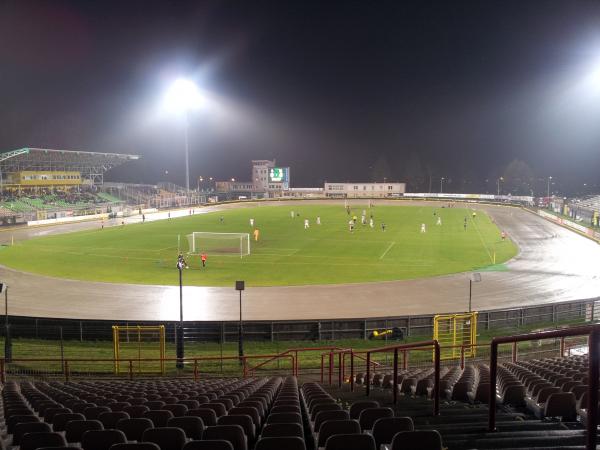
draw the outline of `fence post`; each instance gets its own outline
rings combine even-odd
[[[395,406],[397,403],[397,397],[398,391],[397,393],[398,371],[398,348],[394,348],[393,370],[393,402]]]
[[[565,338],[564,336],[560,338],[560,355],[561,357],[565,357]]]
[[[322,385],[324,381],[324,354],[321,354],[321,377],[320,381]]]
[[[5,383],[5,361],[3,357],[1,360],[0,358],[0,382]]]
[[[350,351],[350,388],[351,392],[354,392],[354,381],[355,383],[354,376],[354,354],[352,348]]]
[[[194,359],[194,381],[198,381],[198,360],[196,359]]]
[[[132,380],[133,378],[133,360],[130,359],[129,362],[129,379]]]
[[[438,416],[440,408],[440,369],[440,358],[441,360],[440,347],[438,341],[434,341],[435,368],[434,379],[434,397],[433,401],[434,405],[434,416]]]
[[[332,379],[333,373],[334,367],[333,369],[334,363],[333,353],[334,352],[330,351],[329,356],[329,372],[328,376],[329,378],[329,385],[332,385]]]
[[[596,328],[590,332],[589,339],[588,374],[589,385],[588,388],[588,402],[587,406],[588,410],[586,445],[587,450],[592,450],[596,449],[597,437],[598,411],[598,397],[599,377],[600,371],[599,366],[600,360],[599,347],[599,334]]]
[[[464,345],[461,345],[460,354],[460,366],[461,370],[464,370],[465,366],[465,350]]]
[[[490,352],[490,385],[489,389],[488,418],[488,431],[495,431],[496,411],[496,395],[497,373],[498,344],[492,340]]]
[[[69,380],[69,373],[68,360],[64,360],[63,371],[64,369],[65,382],[68,382]]]
[[[295,373],[297,377],[299,373],[299,363],[298,352],[296,349],[295,354],[295,364],[294,362],[295,368]]]
[[[512,349],[512,362],[515,363],[517,362],[517,355],[518,349],[517,342],[513,342]]]
[[[409,354],[407,350],[403,350],[403,370],[407,370],[408,368],[408,358]]]
[[[367,367],[366,374],[366,396],[370,396],[370,373],[371,357],[371,353],[367,351],[366,360]]]
[[[338,366],[339,364],[338,371],[338,387],[342,388],[343,380],[343,352],[339,352],[341,353],[338,353]]]

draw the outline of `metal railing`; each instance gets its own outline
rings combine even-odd
[[[354,369],[354,359],[355,353],[366,353],[366,395],[370,396],[370,384],[371,356],[376,353],[393,352],[393,403],[397,404],[398,390],[399,351],[407,352],[413,350],[425,350],[430,351],[433,347],[434,357],[434,385],[432,394],[433,402],[433,416],[439,415],[439,404],[440,394],[439,390],[440,380],[440,347],[437,340],[430,340],[421,342],[408,344],[404,344],[368,350],[361,352],[354,352],[350,349],[351,365],[351,372],[350,376],[351,382],[351,389],[353,389]]]
[[[598,394],[600,367],[600,325],[589,325],[558,330],[546,331],[494,338],[490,345],[490,378],[488,431],[495,431],[496,427],[497,379],[498,357],[498,348],[499,344],[512,343],[514,347],[518,342],[556,338],[561,338],[561,354],[564,354],[564,338],[572,336],[588,336],[589,353],[588,358],[588,376],[587,403],[586,446],[586,450],[595,450],[597,439],[598,411]]]

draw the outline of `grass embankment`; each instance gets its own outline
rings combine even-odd
[[[185,271],[185,283],[189,285],[216,286],[231,286],[236,279],[244,279],[249,286],[328,284],[355,282],[371,282],[426,277],[489,268],[506,261],[516,255],[517,247],[511,240],[501,240],[500,231],[485,213],[480,212],[473,218],[471,209],[424,206],[377,206],[369,209],[367,205],[354,207],[349,215],[342,205],[295,205],[243,208],[173,219],[71,233],[32,239],[0,250],[0,263],[24,271],[59,277],[95,281],[171,285],[179,283],[175,268],[179,235],[181,250],[188,251],[186,235],[195,231],[237,233],[253,233],[249,221],[252,217],[260,233],[260,242],[252,242],[251,255],[240,258],[239,254],[222,255],[208,250],[208,266],[202,269],[198,257],[189,257],[190,270]],[[373,215],[374,227],[360,224],[363,209],[368,220]],[[348,220],[356,214],[358,221],[353,232],[349,231]],[[304,218],[310,219],[310,229],[304,229]],[[421,224],[426,224],[426,233],[420,233]],[[317,215],[321,218],[321,225],[316,224]],[[387,226],[384,232],[380,226],[383,222]],[[443,222],[436,225],[439,216]],[[292,209],[297,216],[291,217]]]
[[[91,359],[113,359],[113,342],[103,341],[64,341],[61,352],[61,341],[24,339],[13,339],[13,362],[7,368],[15,374],[53,373],[60,374],[63,370],[61,358],[67,359],[70,373],[94,373],[100,375],[109,375],[113,373],[113,363],[109,361],[92,362]],[[242,373],[239,363],[235,358],[238,354],[237,342],[229,342],[224,344],[188,342],[185,347],[185,356],[191,360],[186,364],[185,374],[191,374],[194,367],[193,358],[199,358],[198,367],[200,374],[209,374],[238,375]],[[293,348],[320,347],[334,346],[340,348],[351,348],[358,351],[394,345],[396,341],[352,339],[330,341],[312,341],[246,342],[244,346],[245,355],[268,355],[277,354]],[[158,358],[158,348],[156,343],[145,343],[140,346],[134,342],[122,344],[120,358],[131,359],[134,372],[142,371],[157,372],[158,362],[138,363],[137,358]],[[486,344],[495,336],[527,332],[549,327],[556,327],[558,324],[542,323],[516,329],[482,331],[478,337],[478,343]],[[519,343],[519,353],[532,352],[556,352],[559,344],[555,341],[540,342],[535,341]],[[320,367],[322,350],[299,353],[300,369],[313,369],[316,373]],[[410,352],[410,364],[430,364],[432,357],[431,350]],[[263,369],[290,372],[291,362],[289,358],[282,358],[266,364]],[[392,352],[375,354],[373,361],[386,365],[392,364]],[[176,352],[174,343],[166,343],[166,358],[175,358]],[[500,356],[509,357],[513,348],[511,343],[500,347]],[[430,336],[410,336],[401,343],[417,342],[430,339]],[[476,356],[485,360],[489,355],[489,347],[478,349]],[[166,366],[167,374],[177,374],[173,361],[167,361]],[[268,358],[248,359],[248,366],[252,367],[267,360]],[[127,375],[129,368],[129,361],[121,363],[121,372]],[[356,371],[364,370],[364,361],[356,359]],[[203,358],[219,358],[223,356],[232,358],[222,362],[218,360],[207,360]],[[22,359],[43,359],[50,359],[54,361],[18,361]],[[568,341],[573,344],[584,340],[573,338]],[[0,345],[5,344],[0,339]]]

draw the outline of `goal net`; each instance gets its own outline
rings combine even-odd
[[[214,255],[238,255],[242,257],[250,254],[250,237],[249,233],[228,233],[206,232],[194,232],[191,234],[187,235],[188,243],[188,254],[195,254],[208,253]]]

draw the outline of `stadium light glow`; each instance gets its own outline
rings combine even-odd
[[[166,92],[164,100],[164,109],[172,114],[179,115],[183,115],[185,146],[185,159],[186,177],[185,182],[186,192],[190,192],[189,183],[189,147],[188,124],[188,113],[201,107],[204,102],[202,93],[194,82],[186,78],[177,78]]]
[[[169,88],[166,93],[164,101],[165,109],[173,113],[180,114],[185,114],[190,111],[201,107],[204,102],[204,99],[202,93],[194,82],[186,78],[178,78]]]

